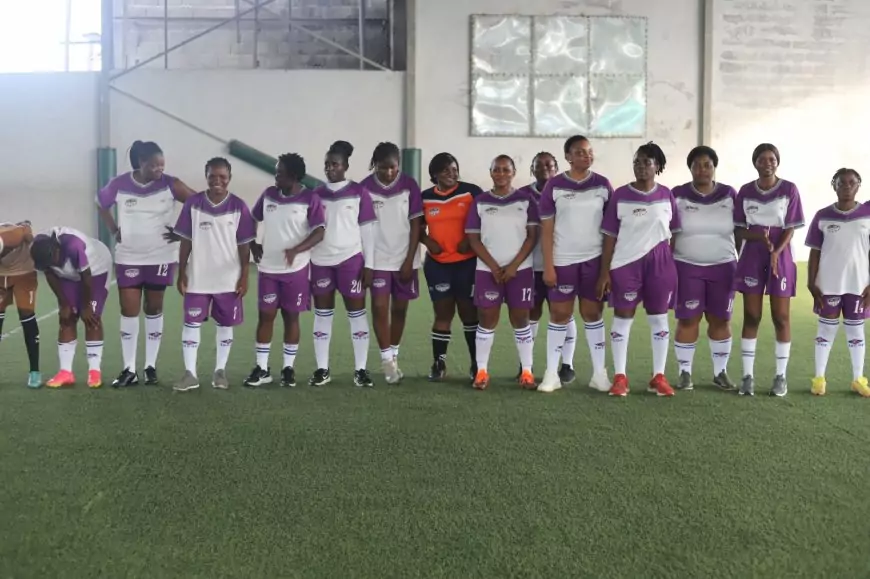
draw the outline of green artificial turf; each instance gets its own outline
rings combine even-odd
[[[266,387],[252,392],[239,386],[254,362],[255,295],[247,296],[248,323],[238,330],[229,368],[232,389],[174,394],[168,385],[182,373],[180,299],[171,291],[160,368],[163,386],[91,391],[82,385],[63,391],[25,389],[26,359],[20,332],[0,343],[0,577],[822,577],[870,577],[870,503],[866,499],[870,403],[849,393],[850,369],[842,328],[830,360],[828,397],[810,397],[815,321],[804,291],[793,303],[793,343],[787,399],[746,399],[713,390],[707,342],[700,341],[695,365],[696,391],[665,400],[641,393],[650,368],[649,334],[642,314],[632,330],[630,375],[634,388],[627,400],[616,399],[588,390],[588,354],[581,330],[577,352],[578,382],[554,395],[520,391],[512,381],[517,358],[509,329],[500,329],[493,353],[491,390],[474,392],[464,377],[469,363],[460,327],[455,325],[449,361],[452,380],[443,384],[428,384],[430,309],[426,299],[413,304],[400,358],[406,377],[400,387],[383,384],[374,339],[369,362],[378,385],[372,390],[357,390],[351,383],[352,355],[346,318],[337,314],[333,340],[333,383],[323,389]],[[115,292],[105,314],[107,337],[103,369],[107,383],[121,369]],[[766,394],[773,372],[773,337],[768,316],[760,336],[756,369],[760,394]],[[56,371],[55,319],[41,322],[44,376]],[[297,369],[302,383],[314,368],[309,316],[305,316]],[[200,350],[200,374],[207,377],[214,359],[213,329],[208,326]],[[537,370],[542,372],[546,330],[543,324],[536,349]],[[740,347],[737,339],[729,371],[740,377]],[[48,313],[54,305],[43,288],[39,313]],[[82,384],[85,370],[82,339],[76,367]],[[279,366],[282,349],[276,340],[271,361]],[[5,331],[18,325],[10,310]],[[668,376],[676,379],[672,353]]]

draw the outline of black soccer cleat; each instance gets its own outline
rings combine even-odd
[[[372,388],[374,387],[374,383],[366,369],[359,369],[354,372],[354,383],[356,387]]]
[[[139,385],[139,379],[137,373],[126,367],[110,385],[114,388],[119,388]]]
[[[151,366],[144,369],[145,385],[157,385],[159,382],[157,371],[155,367]]]
[[[272,377],[269,369],[263,369],[258,365],[256,365],[244,382],[244,386],[252,388],[271,383],[272,381]]]
[[[575,380],[576,374],[572,366],[563,363],[560,368],[558,373],[560,381],[564,386],[571,383]]]
[[[329,369],[316,369],[309,381],[309,386],[319,387],[323,386],[331,382],[331,377]]]
[[[428,377],[429,381],[437,382],[442,380],[446,377],[447,373],[447,369],[445,361],[441,359],[438,359],[433,362]]]
[[[297,385],[296,380],[295,369],[292,367],[286,367],[282,370],[281,381],[281,386],[284,387],[294,388]]]

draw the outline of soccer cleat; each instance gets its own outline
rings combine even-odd
[[[562,383],[557,372],[549,371],[546,371],[542,381],[537,387],[537,391],[545,393],[552,393],[562,388]]]
[[[558,373],[560,381],[563,385],[567,385],[572,383],[576,378],[576,374],[572,366],[567,364],[563,363],[560,368]],[[606,379],[606,372],[605,377]],[[609,390],[609,383],[608,388]]]
[[[359,369],[354,372],[354,385],[357,387],[372,388],[374,387],[374,383],[369,374],[368,370],[364,369]]]
[[[786,396],[788,389],[787,382],[784,376],[780,375],[776,375],[774,379],[769,395],[777,397],[782,397]]]
[[[446,376],[447,372],[447,369],[445,361],[441,359],[438,359],[433,362],[428,376],[428,380],[435,382],[443,380]]]
[[[88,375],[88,387],[94,389],[100,388],[102,385],[102,378],[100,370],[89,370]]]
[[[478,370],[473,380],[473,388],[479,390],[484,390],[488,387],[490,378],[488,372],[485,370]]]
[[[537,388],[534,377],[531,370],[524,370],[521,374],[519,381],[520,386],[524,389],[533,390]]]
[[[382,361],[381,365],[385,378],[386,384],[397,384],[403,378],[398,369],[397,362],[393,359]]]
[[[518,365],[518,369],[515,379],[518,382],[520,382],[520,378],[521,380],[523,370],[522,369],[522,364]]]
[[[73,386],[75,382],[75,378],[72,372],[65,370],[61,370],[53,377],[46,382],[46,386],[50,388],[58,388],[70,386]]]
[[[32,371],[28,374],[28,378],[27,387],[29,388],[36,389],[42,387],[42,377],[40,371]]]
[[[626,397],[629,393],[629,383],[626,374],[615,374],[612,386],[609,392],[609,396],[622,397]]]
[[[851,390],[856,393],[865,398],[870,398],[870,386],[868,386],[868,382],[867,378],[863,377],[859,377],[851,383]]]
[[[671,397],[675,395],[675,391],[663,374],[656,374],[649,383],[648,390],[647,388],[648,393],[654,393],[660,397]]]
[[[747,375],[743,377],[741,386],[738,392],[739,396],[754,396],[755,392],[755,385],[753,376]]]
[[[253,368],[250,374],[245,380],[243,384],[247,387],[255,387],[272,383],[273,379],[269,369],[263,369],[258,365]]]
[[[331,378],[330,373],[328,369],[317,369],[309,380],[309,386],[319,387],[323,386],[331,382]]]
[[[221,369],[215,371],[213,375],[212,386],[216,389],[223,390],[227,390],[229,387],[229,382],[226,373],[225,369]]]
[[[285,367],[282,371],[281,382],[281,386],[284,387],[292,388],[296,387],[296,380],[295,369],[292,367]]]
[[[151,366],[144,369],[145,385],[157,385],[159,382],[158,375],[155,367]]]
[[[681,371],[678,382],[675,389],[689,391],[693,390],[694,386],[691,374],[686,371]]]
[[[112,383],[111,386],[114,388],[126,387],[138,385],[139,381],[137,373],[126,367]]]
[[[732,391],[737,390],[737,386],[732,382],[730,378],[725,371],[721,371],[719,375],[713,378],[713,382],[715,386],[724,391]]]
[[[184,392],[199,388],[200,384],[198,378],[188,371],[187,370],[180,380],[173,385],[173,391]]]
[[[469,378],[472,383],[475,381],[478,374],[478,368],[476,362],[471,365],[471,366],[469,370]]]
[[[818,396],[822,396],[826,394],[826,380],[824,376],[819,376],[812,379],[811,384],[811,394]]]
[[[588,386],[593,389],[605,393],[609,392],[612,386],[612,385],[607,374],[606,368],[593,374]]]

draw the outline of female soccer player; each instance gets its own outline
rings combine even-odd
[[[158,383],[156,363],[163,332],[163,300],[166,287],[173,286],[178,253],[177,247],[171,244],[169,233],[175,221],[175,201],[182,202],[195,193],[178,179],[164,173],[165,162],[162,150],[155,142],[135,141],[130,150],[130,162],[133,170],[113,179],[98,193],[97,200],[100,215],[107,228],[114,234],[117,242],[115,250],[115,269],[121,309],[120,332],[124,369],[112,383],[113,387],[133,386],[139,383],[136,360],[140,325],[139,316],[144,296],[146,346],[145,351],[145,383],[151,385]],[[111,213],[111,207],[117,207],[118,217],[117,224]]]
[[[84,324],[89,371],[88,376],[88,387],[98,388],[102,385],[101,364],[103,349],[103,328],[101,317],[108,294],[109,274],[112,264],[112,257],[108,248],[100,242],[72,228],[56,227],[47,234],[36,235],[31,248],[31,255],[36,269],[43,272],[48,283],[57,298],[59,315],[58,351],[60,370],[55,376],[46,382],[46,386],[54,388],[74,385],[73,363],[77,344],[77,323],[80,319]]]
[[[370,165],[372,173],[361,182],[361,186],[369,193],[377,217],[375,239],[373,278],[371,290],[374,328],[381,353],[381,363],[386,382],[390,384],[398,383],[404,375],[398,366],[398,357],[401,339],[404,331],[409,301],[419,297],[418,272],[420,265],[419,244],[423,211],[421,191],[414,179],[399,172],[400,162],[400,151],[394,143],[382,142],[374,150]]]
[[[733,188],[715,181],[715,172],[719,158],[713,148],[701,146],[691,150],[687,158],[687,163],[692,175],[692,181],[673,189],[682,229],[675,237],[674,250],[678,279],[675,310],[678,324],[674,346],[680,372],[677,389],[693,390],[692,367],[701,318],[705,315],[708,323],[708,338],[713,366],[713,384],[724,390],[736,390],[726,371],[732,344],[730,323],[734,297],[733,283],[736,267],[737,253],[734,238],[734,224],[733,217],[736,192]]]
[[[216,361],[212,384],[215,389],[226,389],[230,386],[225,370],[233,342],[233,327],[243,323],[243,298],[247,292],[250,257],[250,243],[255,239],[256,225],[245,202],[228,190],[231,179],[231,165],[225,158],[213,158],[204,165],[208,189],[189,198],[185,203],[174,229],[181,238],[177,287],[184,299],[184,324],[182,339],[185,373],[172,389],[179,392],[198,388],[197,355],[203,322],[212,316],[216,324]]]
[[[870,397],[870,389],[867,378],[863,376],[865,349],[864,325],[870,300],[870,205],[857,203],[856,196],[861,184],[861,177],[854,169],[842,168],[835,173],[831,183],[837,195],[837,202],[817,212],[809,228],[805,244],[811,248],[808,269],[808,288],[814,299],[816,312],[819,316],[817,335],[815,342],[815,377],[812,381],[811,392],[816,395],[824,395],[826,391],[825,373],[830,351],[838,331],[840,315],[844,318],[846,337],[852,364],[853,378],[851,389],[863,397]]]
[[[508,155],[500,155],[492,162],[491,171],[493,190],[475,197],[467,217],[466,230],[471,248],[477,256],[474,299],[479,313],[479,323],[476,333],[476,376],[473,383],[474,388],[482,390],[488,387],[490,379],[488,363],[502,304],[506,302],[522,367],[519,383],[525,389],[536,389],[535,381],[532,373],[533,347],[532,331],[529,325],[529,314],[533,303],[534,273],[531,254],[537,241],[539,221],[536,201],[532,192],[512,189],[512,181],[516,173],[514,161]]]
[[[638,148],[633,161],[635,181],[616,190],[606,208],[602,222],[602,231],[605,235],[601,263],[601,274],[598,284],[598,296],[601,300],[609,292],[614,314],[611,336],[615,373],[610,395],[624,397],[629,393],[629,383],[625,373],[630,330],[638,303],[643,302],[651,332],[652,342],[653,376],[647,390],[660,396],[673,396],[674,392],[664,375],[670,338],[668,314],[677,285],[676,270],[670,245],[672,235],[680,231],[680,220],[671,191],[654,179],[665,170],[666,158],[659,146],[651,142]]]
[[[331,381],[329,365],[329,349],[334,313],[336,290],[343,296],[350,325],[355,362],[354,384],[359,387],[373,387],[373,382],[366,368],[369,343],[369,329],[365,300],[365,289],[371,285],[374,260],[375,236],[374,222],[376,218],[369,193],[358,184],[345,178],[354,146],[345,141],[337,141],[328,150],[325,160],[325,172],[328,182],[314,190],[324,204],[327,225],[323,241],[315,246],[311,255],[311,279],[315,308],[313,332],[317,368],[308,383],[313,386],[323,386]]]
[[[791,240],[795,229],[804,225],[804,219],[799,192],[794,183],[778,178],[776,172],[780,162],[780,153],[773,144],[764,143],[757,146],[752,155],[752,161],[759,175],[758,179],[743,186],[738,193],[735,210],[736,235],[739,255],[735,288],[743,294],[744,315],[741,345],[744,377],[738,394],[752,396],[755,390],[754,365],[758,329],[762,316],[763,297],[766,292],[770,298],[770,307],[776,335],[776,372],[769,395],[781,397],[787,394],[786,372],[790,351],[790,299],[795,296],[797,272],[791,249]]]
[[[27,384],[29,388],[38,388],[43,384],[39,366],[39,330],[35,313],[38,282],[37,274],[30,253],[33,240],[33,235],[29,221],[16,224],[0,224],[0,339],[2,339],[2,328],[7,308],[14,303],[17,307],[20,322],[30,366]]]
[[[310,310],[310,250],[323,239],[325,223],[324,209],[319,197],[302,185],[306,172],[306,166],[302,157],[296,154],[279,155],[275,171],[275,185],[266,189],[257,201],[252,211],[254,219],[263,224],[263,244],[251,243],[253,256],[258,266],[258,322],[256,340],[256,365],[245,382],[245,386],[254,387],[272,382],[269,361],[274,322],[279,308],[284,322],[283,357],[281,386],[295,387],[296,381],[294,365],[300,339],[299,312]]]
[[[476,257],[470,246],[465,230],[466,220],[473,201],[482,191],[478,186],[459,181],[459,163],[451,153],[439,153],[432,158],[427,171],[434,186],[422,191],[424,211],[424,230],[421,234],[421,241],[428,250],[423,267],[434,311],[432,334],[433,363],[428,378],[433,381],[440,381],[446,376],[447,368],[446,361],[448,346],[451,339],[451,327],[454,316],[457,312],[463,324],[463,330],[471,361],[470,377],[473,381],[477,374],[476,361],[476,340],[478,315],[473,298],[476,270]]]
[[[602,238],[601,225],[605,209],[613,192],[612,186],[606,178],[591,171],[595,153],[588,139],[580,134],[566,140],[563,149],[571,170],[552,178],[544,188],[540,207],[542,228],[541,241],[544,263],[543,280],[547,287],[550,315],[547,337],[547,370],[538,390],[542,392],[553,392],[574,379],[574,373],[571,365],[577,332],[572,313],[576,297],[579,301],[579,310],[584,323],[593,369],[589,387],[604,392],[609,391],[611,385],[607,375],[605,356],[605,330],[603,318],[603,302],[596,289],[601,269]]]

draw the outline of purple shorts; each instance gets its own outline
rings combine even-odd
[[[184,318],[184,323],[202,323],[210,317],[219,325],[229,327],[240,325],[243,321],[243,301],[235,292],[216,294],[200,294],[188,293],[184,295],[183,306],[185,311]]]
[[[374,270],[373,275],[371,292],[372,296],[390,296],[396,300],[403,300],[407,301],[416,299],[419,295],[418,278],[418,271],[414,269],[411,279],[406,283],[401,281],[399,272],[395,271]]]
[[[821,309],[814,307],[814,312],[818,315],[828,318],[838,318],[842,315],[845,320],[863,320],[868,317],[863,304],[863,300],[862,296],[853,294],[845,294],[843,295],[827,295],[823,296]]]
[[[90,306],[97,316],[101,316],[103,312],[108,296],[108,273],[105,273],[92,277],[91,301]],[[78,315],[86,305],[82,301],[82,283],[79,281],[73,281],[60,278],[61,292],[73,311]]]
[[[642,301],[646,311],[653,313],[665,313],[672,307],[677,285],[677,273],[669,242],[665,241],[656,246],[643,257],[634,262],[610,271],[611,289],[609,303],[613,309],[634,309]]]
[[[776,297],[792,297],[796,296],[797,274],[797,269],[790,250],[786,248],[780,255],[778,265],[778,277],[774,277],[770,264],[770,255],[764,245],[756,242],[749,242],[744,245],[738,262],[734,288],[738,291],[745,294],[765,294]]]
[[[310,294],[309,267],[305,267],[295,272],[280,274],[275,274],[260,272],[258,276],[258,307],[260,311],[273,312],[279,309],[288,312],[296,313],[310,310]]]
[[[706,313],[725,320],[731,320],[735,292],[733,288],[736,268],[736,262],[731,262],[706,266],[699,266],[677,261],[676,265],[678,276],[675,313],[677,319],[693,319]]]
[[[362,286],[362,271],[364,267],[364,259],[361,252],[335,266],[318,266],[312,262],[310,275],[311,283],[311,291],[314,296],[328,295],[333,293],[337,290],[342,296],[349,298],[357,298],[364,297],[364,290]]]
[[[500,307],[505,302],[509,308],[520,309],[531,309],[533,304],[534,274],[532,267],[517,271],[517,275],[506,283],[497,283],[489,271],[477,270],[475,278],[474,305],[480,308]]]
[[[572,300],[576,297],[591,301],[599,302],[596,289],[600,271],[600,256],[586,261],[566,266],[555,266],[557,281],[556,287],[548,288],[548,298],[551,302],[568,301]]]
[[[116,264],[115,268],[117,284],[120,289],[150,287],[163,288],[174,285],[175,274],[177,267],[177,263],[168,263],[157,265],[130,265]]]
[[[544,301],[548,299],[548,288],[544,282],[542,271],[535,271],[534,274],[533,307],[537,308],[541,307]]]

